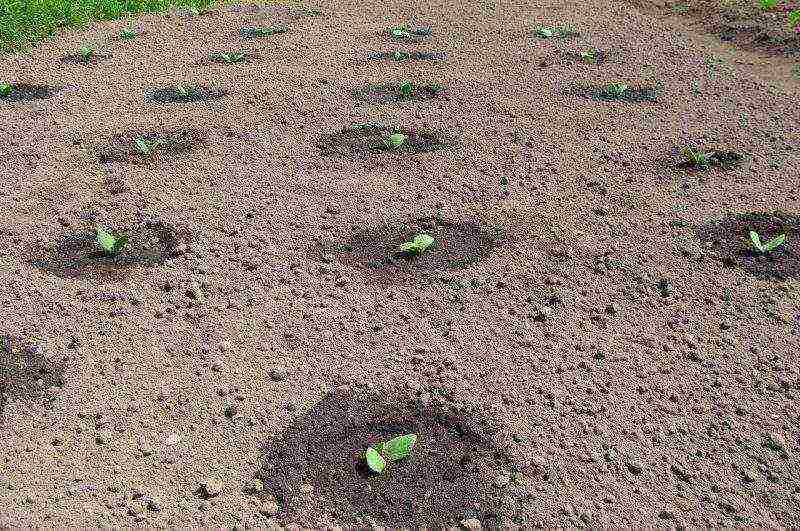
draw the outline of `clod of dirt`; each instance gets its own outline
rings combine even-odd
[[[75,64],[90,65],[94,66],[112,57],[112,54],[94,53],[90,55],[76,54],[71,54],[67,55],[62,58],[62,63]]]
[[[250,39],[263,38],[285,33],[289,31],[288,27],[284,25],[271,25],[273,26],[261,27],[254,27],[242,28],[240,31],[240,35],[245,38]]]
[[[219,89],[201,85],[182,86],[166,87],[154,90],[150,97],[152,101],[160,103],[182,103],[217,100],[225,96],[229,93],[223,89]]]
[[[58,362],[48,358],[45,354],[45,348],[43,344],[32,342],[7,334],[0,334],[0,420],[7,402],[17,399],[28,400],[38,398],[48,387],[64,385],[64,361]]]
[[[412,26],[403,25],[390,28],[380,33],[383,35],[387,35],[391,40],[396,41],[411,42],[415,43],[424,41],[424,40],[432,35],[432,28],[425,26],[410,27]]]
[[[163,161],[177,158],[203,144],[207,135],[202,131],[190,129],[182,129],[173,131],[161,132],[131,133],[119,134],[112,138],[108,144],[99,148],[97,152],[100,161],[104,163],[119,162],[135,164],[151,162],[155,160]]]
[[[317,527],[324,525],[325,515],[333,514],[337,523],[349,527],[372,525],[395,527],[444,526],[455,525],[468,518],[476,519],[489,527],[499,527],[501,518],[513,511],[513,486],[497,487],[497,479],[518,470],[518,466],[494,428],[471,407],[460,404],[443,404],[424,401],[398,388],[374,393],[363,392],[353,396],[346,392],[330,393],[307,414],[265,445],[262,460],[266,465],[256,474],[264,486],[263,498],[278,501],[280,518],[306,526]],[[380,475],[370,474],[363,460],[366,447],[399,435],[418,434],[418,442],[408,457],[392,464]],[[313,495],[305,494],[312,486]]]
[[[800,216],[777,212],[773,213],[753,213],[740,214],[705,224],[696,228],[696,236],[702,241],[709,243],[711,255],[729,267],[738,267],[760,278],[786,279],[800,277],[800,245],[797,240],[800,236]],[[750,231],[756,231],[765,241],[781,234],[787,235],[785,243],[769,253],[759,253],[752,246],[749,236]]]
[[[742,154],[734,151],[730,151],[713,149],[697,149],[706,155],[707,165],[704,166],[692,160],[684,159],[676,165],[678,168],[692,170],[702,170],[712,168],[719,168],[725,170],[730,169],[739,164],[745,158]]]
[[[424,101],[437,98],[446,98],[445,89],[440,85],[435,84],[417,85],[413,85],[410,93],[406,95],[402,93],[400,84],[382,84],[380,85],[369,85],[363,88],[355,90],[353,94],[356,99],[371,103],[380,104],[392,102],[413,101]]]
[[[463,268],[490,255],[503,237],[500,230],[489,231],[472,222],[455,222],[434,218],[421,218],[408,223],[397,222],[374,228],[368,228],[336,241],[345,243],[327,242],[322,244],[322,255],[332,255],[345,264],[383,275],[411,275],[422,272]],[[417,256],[409,256],[398,251],[401,245],[412,240],[416,234],[428,234],[434,238],[434,245]]]
[[[144,220],[114,231],[126,236],[130,239],[125,247],[119,254],[113,255],[105,253],[96,242],[96,232],[92,230],[66,236],[53,245],[31,249],[28,260],[30,264],[49,274],[64,278],[74,278],[89,277],[99,279],[108,279],[117,278],[133,267],[153,267],[161,264],[169,258],[176,255],[179,247],[187,239],[187,235],[165,223],[155,220]]]
[[[444,61],[447,55],[443,52],[433,52],[415,51],[411,52],[401,51],[385,51],[383,52],[377,52],[369,54],[369,59],[374,60],[410,61],[424,61],[428,60],[433,61]]]
[[[6,95],[0,95],[0,101],[16,102],[25,101],[32,101],[50,98],[61,89],[45,85],[23,84],[13,84],[10,93]]]
[[[426,131],[403,128],[393,128],[380,124],[357,124],[338,132],[323,136],[318,143],[318,147],[323,156],[335,156],[333,155],[362,157],[372,154],[391,152],[402,153],[421,153],[441,150],[446,147],[444,140],[437,133]],[[405,141],[399,147],[388,147],[386,141],[394,133],[400,133],[405,135]]]
[[[590,86],[575,86],[567,92],[572,95],[598,101],[608,102],[613,101],[629,103],[658,102],[658,88],[647,86],[630,86],[620,93],[614,93],[610,91],[608,85],[600,86],[596,85]]]

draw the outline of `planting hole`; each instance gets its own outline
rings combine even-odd
[[[406,128],[392,128],[379,124],[357,124],[338,132],[323,136],[318,143],[318,147],[322,156],[351,156],[362,157],[372,154],[392,152],[401,153],[420,153],[437,151],[446,148],[445,142],[438,133],[420,130],[414,130]],[[402,140],[399,144],[392,141],[402,136]]]
[[[227,91],[202,85],[190,84],[178,84],[171,87],[166,87],[157,89],[152,92],[150,97],[152,101],[160,103],[184,103],[217,100],[227,95]]]
[[[3,90],[0,90],[0,102],[4,101],[13,102],[31,101],[47,99],[53,96],[60,88],[43,85],[21,83],[19,84],[3,84]]]
[[[441,85],[433,84],[418,85],[408,82],[400,84],[392,84],[370,85],[360,89],[355,90],[353,94],[356,99],[370,103],[379,104],[392,102],[411,101],[424,101],[437,98],[446,98],[445,89]]]
[[[444,61],[447,55],[443,52],[436,52],[414,51],[410,52],[404,51],[384,51],[369,54],[369,59],[374,60],[385,60],[401,62],[406,61]]]
[[[46,355],[45,343],[33,342],[8,334],[0,334],[0,420],[7,404],[19,400],[32,400],[41,396],[46,389],[55,386],[60,387],[64,385],[64,361],[55,361]]]
[[[649,86],[633,86],[622,83],[610,83],[606,85],[576,86],[567,92],[572,95],[596,101],[609,102],[618,101],[616,102],[632,103],[655,102],[658,100],[658,88]]]
[[[97,152],[100,161],[104,163],[119,162],[135,164],[158,160],[163,161],[177,158],[203,144],[206,138],[206,134],[198,130],[187,129],[163,132],[127,133],[117,135],[106,145],[99,148]]]

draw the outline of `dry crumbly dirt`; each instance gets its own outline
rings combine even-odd
[[[720,65],[718,53],[742,54],[680,18],[616,2],[411,2],[322,2],[317,15],[296,8],[243,6],[221,9],[207,16],[145,16],[135,21],[146,33],[131,42],[115,39],[124,21],[64,34],[25,55],[3,57],[0,69],[15,82],[59,88],[46,99],[1,99],[0,344],[0,527],[237,527],[296,526],[791,527],[800,527],[800,220],[796,91],[788,79],[762,78],[764,69],[732,60]],[[375,150],[358,157],[320,153],[320,141],[360,123],[407,131],[438,131],[451,140],[445,149],[423,152]],[[364,474],[359,455],[367,445],[402,432],[419,432],[420,443],[411,457],[378,478]],[[447,98],[371,104],[353,96],[362,87],[408,81],[446,86]],[[121,139],[169,137],[175,131],[194,131],[203,142],[133,163]],[[657,90],[656,101],[598,101],[575,94],[575,87],[597,87],[614,81]],[[686,145],[740,152],[739,164],[702,171],[677,167]],[[154,103],[152,91],[179,83],[216,87],[226,95],[209,101]],[[90,232],[96,223],[131,234],[130,249],[115,259],[95,254]],[[419,228],[440,238],[428,254],[411,263],[382,257]],[[768,237],[785,230],[788,243],[768,257],[752,255],[745,240],[751,227]],[[445,53],[444,61],[370,61],[370,54],[395,50]],[[405,21],[434,31],[419,42],[394,43],[385,30]],[[62,62],[88,40],[109,57],[95,64]],[[587,49],[601,49],[614,59],[598,65],[551,60]],[[260,60],[228,66],[204,60],[227,49],[257,54]],[[568,39],[540,39],[532,31],[536,25],[574,27],[581,35]],[[290,31],[264,38],[243,38],[242,28],[282,24]],[[101,160],[102,146],[122,149],[123,156]]]

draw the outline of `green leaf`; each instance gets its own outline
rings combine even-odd
[[[137,32],[135,29],[129,28],[128,28],[121,30],[120,37],[125,40],[129,40],[133,39],[137,36]]]
[[[123,235],[118,238],[113,246],[112,251],[115,255],[122,251],[128,242],[128,237]]]
[[[115,238],[111,232],[101,227],[97,227],[96,232],[97,233],[96,240],[97,242],[103,250],[109,253],[115,253],[115,249],[117,248],[117,238]]]
[[[427,234],[418,234],[413,241],[414,245],[416,246],[420,253],[425,251],[432,246],[435,240],[433,237]]]
[[[0,96],[6,96],[10,95],[13,89],[12,85],[8,83],[0,83]]]
[[[399,247],[399,251],[402,252],[407,253],[416,252],[417,248],[416,244],[413,242],[408,242],[401,244]]]
[[[789,12],[788,19],[790,26],[796,29],[800,26],[800,9]]]
[[[386,143],[387,147],[394,148],[398,148],[404,144],[407,138],[405,134],[399,133],[394,133],[388,137]]]
[[[749,234],[750,239],[753,245],[758,251],[763,252],[764,250],[764,246],[762,245],[760,237],[757,232],[753,231],[750,231]]]
[[[779,0],[760,0],[760,4],[763,9],[770,9],[776,6]]]
[[[372,447],[368,447],[365,454],[367,464],[370,469],[377,474],[381,474],[384,470],[386,466],[386,462],[384,458],[379,454],[377,450]]]
[[[763,251],[768,252],[772,251],[785,242],[786,238],[786,234],[782,234],[770,240],[763,245]]]
[[[537,27],[536,30],[537,35],[543,38],[549,38],[553,36],[555,32],[551,29],[546,27]]]
[[[407,98],[411,96],[413,91],[413,84],[410,82],[406,82],[401,85],[400,86],[400,92],[402,97]]]
[[[409,434],[396,437],[386,442],[383,451],[383,456],[390,461],[398,461],[408,456],[413,449],[417,441],[417,435],[413,434]]]
[[[148,155],[151,151],[150,147],[145,140],[141,138],[137,138],[134,142],[136,147],[138,151],[144,155]]]
[[[410,36],[410,33],[407,28],[403,27],[396,27],[391,30],[391,33],[392,37],[397,38],[405,38]]]

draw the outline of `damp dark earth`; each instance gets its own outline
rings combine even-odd
[[[99,529],[800,529],[800,120],[796,9],[792,2],[632,0],[559,3],[521,2],[216,2],[209,0],[99,2],[87,12],[55,1],[6,4],[0,11],[0,448],[0,529],[56,528]]]

